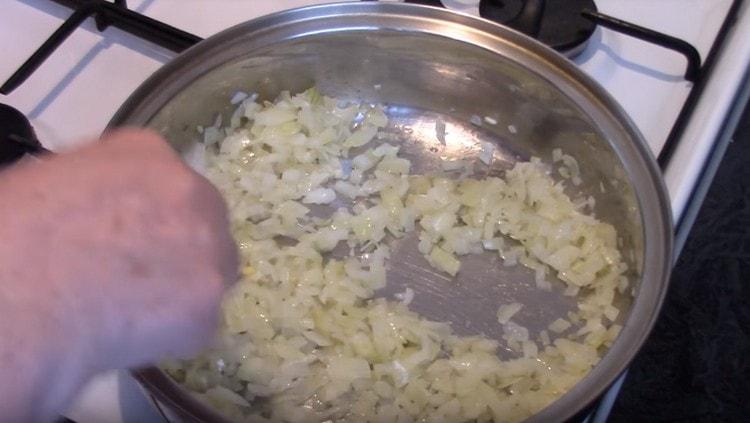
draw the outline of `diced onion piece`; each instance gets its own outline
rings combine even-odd
[[[436,138],[444,145],[446,141],[445,137],[446,133],[446,125],[444,121],[442,119],[438,118],[435,123],[435,128]]]
[[[246,407],[250,407],[250,403],[244,398],[231,390],[219,385],[209,388],[204,395],[214,401],[227,402],[240,406]]]
[[[332,202],[336,199],[336,194],[334,190],[329,188],[318,188],[311,191],[306,194],[303,200],[304,203],[313,204],[328,204]]]
[[[359,378],[370,378],[370,366],[366,360],[359,358],[340,357],[331,361],[332,362],[328,364],[327,371],[332,381],[336,382],[340,381],[344,381],[348,384]]]
[[[460,262],[454,255],[447,252],[439,247],[434,247],[428,257],[431,264],[437,268],[453,276],[457,274],[460,268]]]
[[[471,178],[475,161],[443,162],[443,171],[461,170],[461,175],[410,175],[412,164],[399,155],[399,139],[391,132],[377,132],[388,124],[384,107],[336,101],[312,88],[300,94],[281,92],[275,102],[256,103],[257,95],[231,98],[238,105],[225,127],[219,114],[212,126],[201,129],[203,141],[197,163],[225,197],[240,253],[240,280],[232,287],[223,304],[219,346],[192,360],[167,362],[163,367],[183,384],[235,421],[322,421],[348,415],[358,421],[521,421],[567,391],[597,363],[600,351],[612,344],[622,327],[612,323],[620,314],[613,301],[617,292],[628,294],[627,267],[618,249],[622,244],[613,227],[583,213],[594,205],[588,198],[571,199],[538,158],[517,163],[500,177]],[[418,229],[418,249],[436,270],[455,276],[460,270],[459,255],[496,251],[506,265],[521,264],[532,271],[538,288],[552,290],[548,270],[565,283],[564,294],[574,296],[579,307],[549,325],[556,339],[545,329],[533,340],[528,329],[512,321],[522,307],[519,302],[500,306],[496,314],[503,333],[502,339],[456,336],[447,323],[429,321],[407,309],[415,294],[409,287],[389,300],[375,296],[386,284],[390,236],[399,237]],[[577,161],[556,149],[553,158],[575,185],[578,176]],[[483,144],[481,160],[490,165],[495,146]],[[507,360],[497,355],[500,347],[515,356]],[[345,197],[337,210],[332,210],[337,193]],[[440,138],[441,124],[436,120],[435,136]],[[482,119],[474,115],[472,124],[482,125]]]
[[[288,122],[293,121],[298,117],[294,110],[275,107],[257,113],[254,118],[255,124],[265,126],[277,126]]]
[[[493,251],[501,250],[504,246],[504,242],[502,238],[493,238],[491,239],[486,239],[482,241],[482,244],[485,250],[495,250]]]
[[[365,126],[360,128],[347,138],[343,145],[346,147],[359,147],[364,145],[370,142],[375,136],[377,134],[378,128],[374,126]]]
[[[413,289],[407,287],[403,293],[398,293],[394,295],[397,299],[398,299],[405,305],[409,305],[412,301],[414,298],[414,294],[415,296]]]
[[[550,338],[548,333],[547,330],[542,330],[541,332],[540,330],[539,338],[544,346],[546,346],[550,344]]]
[[[491,165],[495,149],[494,143],[486,142],[481,142],[481,151],[479,157],[482,162],[487,165]]]
[[[500,306],[497,312],[497,318],[499,323],[504,324],[508,323],[514,315],[522,309],[523,305],[517,302],[513,302],[515,303],[505,304]]]
[[[565,331],[571,327],[571,323],[566,320],[560,318],[558,319],[557,319],[548,326],[549,330],[556,333],[560,333]]]
[[[236,91],[233,95],[230,100],[230,104],[236,105],[240,103],[249,97],[249,96],[246,92],[240,91]]]

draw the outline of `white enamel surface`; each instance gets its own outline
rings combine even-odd
[[[0,96],[0,101],[14,106],[29,116],[41,141],[52,150],[66,149],[98,136],[118,107],[143,80],[173,57],[172,53],[114,29],[99,34],[90,19],[64,43],[27,82],[8,97]],[[623,107],[643,133],[653,152],[658,154],[689,91],[691,85],[681,79],[685,64],[683,56],[601,28],[595,34],[586,50],[575,62],[605,87]],[[732,54],[722,58],[703,98],[665,176],[676,217],[681,213],[727,111],[740,79],[750,60],[750,14],[746,7],[737,26],[741,29],[730,41]],[[692,43],[705,58],[732,0],[596,0],[600,11],[628,21],[676,36]],[[131,8],[203,37],[213,34],[231,25],[265,14],[294,7],[325,2],[313,0],[130,0]],[[5,80],[61,23],[70,11],[47,0],[3,0],[0,18],[0,51],[4,54],[0,66],[0,80]],[[79,422],[161,421],[125,372],[110,372],[98,378],[85,389],[67,415]],[[450,7],[468,13],[475,13],[477,0],[444,0]]]
[[[668,167],[665,174],[665,180],[670,194],[675,220],[682,215],[699,176],[698,169],[702,168],[711,149],[712,143],[722,129],[723,117],[730,112],[733,100],[742,82],[741,78],[743,71],[750,67],[750,6],[746,1],[740,12],[740,18],[735,26],[735,31],[727,40],[725,53],[719,60],[714,72],[714,76],[709,82],[696,108],[694,116],[689,123]]]

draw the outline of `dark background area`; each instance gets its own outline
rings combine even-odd
[[[750,107],[746,107],[734,137],[727,150],[673,273],[668,293],[659,318],[651,335],[633,363],[610,416],[610,422],[750,422]]]

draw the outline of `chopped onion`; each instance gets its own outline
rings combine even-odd
[[[408,306],[412,301],[414,297],[414,292],[411,288],[407,287],[403,293],[398,293],[394,295],[397,299],[399,299],[402,303],[403,304]]]
[[[521,303],[513,302],[515,303],[505,304],[500,306],[497,312],[497,318],[499,323],[504,324],[508,323],[515,314],[522,309],[523,305]]]
[[[439,247],[434,247],[428,257],[428,261],[437,268],[453,276],[457,274],[460,267],[460,261],[452,254]]]
[[[446,142],[445,136],[446,134],[446,125],[444,121],[442,119],[438,118],[435,123],[435,128],[436,138],[443,144],[447,143]]]
[[[518,163],[502,177],[470,178],[473,163],[462,160],[442,162],[443,171],[461,170],[461,175],[410,175],[412,164],[399,155],[399,145],[384,143],[387,117],[382,106],[357,104],[325,97],[313,88],[299,94],[281,93],[274,102],[256,103],[257,95],[235,94],[229,102],[238,105],[227,126],[222,126],[221,117],[202,131],[203,143],[186,158],[218,187],[227,201],[241,257],[240,281],[227,293],[222,309],[222,325],[216,347],[191,360],[167,362],[163,368],[203,399],[235,421],[522,421],[566,392],[598,362],[599,351],[611,344],[621,328],[612,322],[620,315],[613,303],[615,293],[629,289],[614,227],[583,213],[593,202],[568,197],[538,158]],[[408,309],[416,294],[409,286],[392,300],[374,297],[386,284],[390,240],[418,229],[418,249],[435,269],[452,276],[460,272],[461,256],[495,250],[507,266],[522,265],[533,271],[538,288],[553,289],[546,276],[555,274],[565,285],[564,294],[577,297],[578,309],[548,325],[555,339],[544,329],[532,340],[528,329],[512,320],[523,307],[521,302],[501,305],[496,314],[503,331],[502,340],[455,335],[447,323],[429,321]],[[577,162],[558,149],[552,155],[575,184],[579,173]],[[491,165],[495,145],[483,142],[479,160]],[[516,357],[503,360],[497,354],[499,347],[515,351]],[[444,121],[436,120],[436,138],[444,142]],[[317,209],[329,209],[327,217],[312,216]],[[337,194],[350,201],[338,209]],[[470,121],[479,127],[483,120],[475,114]]]
[[[479,157],[482,162],[487,165],[491,165],[495,149],[494,143],[486,142],[481,142],[482,148]]]
[[[552,322],[548,327],[551,331],[556,333],[560,333],[570,328],[571,326],[570,322],[566,320],[559,318]]]
[[[232,105],[236,105],[240,103],[249,97],[249,96],[246,92],[240,91],[236,91],[232,97],[231,96],[230,102]]]
[[[303,200],[304,203],[313,204],[328,204],[332,202],[336,199],[336,194],[334,190],[329,188],[318,188],[313,190],[306,194]]]

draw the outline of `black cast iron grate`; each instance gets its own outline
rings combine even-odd
[[[666,166],[701,93],[713,69],[714,62],[722,50],[724,39],[734,23],[738,10],[744,0],[734,0],[703,66],[699,52],[690,44],[682,40],[599,13],[592,0],[480,0],[480,16],[522,32],[569,56],[581,51],[598,25],[681,53],[687,60],[685,79],[695,84],[659,157],[659,162],[662,167]],[[89,17],[94,18],[98,30],[103,31],[111,25],[131,34],[178,53],[200,42],[202,38],[128,9],[126,0],[50,0],[74,10],[72,14],[52,35],[0,88],[0,94],[7,95],[22,84],[65,40],[69,35]],[[26,154],[39,154],[47,152],[39,143],[30,124],[24,115],[11,107],[0,104],[0,166],[13,162]],[[443,7],[441,0],[404,0],[404,2]],[[587,407],[584,414],[573,419],[582,420],[589,416],[591,407]],[[59,421],[72,422],[64,417]]]
[[[701,58],[697,50],[685,41],[599,13],[593,0],[480,0],[479,9],[481,16],[517,30],[537,39],[564,54],[572,56],[582,51],[598,25],[680,52],[687,60],[685,79],[696,83],[698,88],[691,92],[692,101],[681,112],[678,122],[684,122],[691,113],[695,97],[700,94],[703,77],[710,66],[701,67]],[[70,16],[11,76],[0,88],[0,94],[8,95],[30,77],[37,68],[89,17],[95,19],[97,30],[102,31],[111,26],[178,53],[200,42],[202,38],[129,9],[126,0],[50,0],[75,10]],[[39,143],[26,132],[17,129],[30,127],[24,116],[6,105],[0,112],[0,142],[12,144],[6,148],[0,148],[0,163],[9,163],[27,153],[41,152]],[[664,167],[670,157],[680,133],[673,130],[659,158]],[[440,7],[444,7],[440,0],[404,0],[404,2]],[[735,0],[734,9],[741,0]],[[717,42],[725,31],[723,27]]]
[[[549,46],[568,57],[574,57],[583,51],[589,39],[593,34],[597,25],[676,51],[685,56],[687,63],[687,69],[683,77],[690,82],[696,82],[700,75],[701,61],[699,52],[691,45],[683,40],[606,15],[598,12],[594,0],[479,0],[479,16],[519,31]],[[404,0],[405,3],[419,4],[437,7],[444,7],[442,0]]]
[[[520,31],[570,56],[580,53],[598,25],[632,36],[681,53],[687,58],[686,80],[694,82],[700,77],[701,59],[697,50],[685,41],[599,13],[593,0],[481,0],[479,6],[480,16]],[[98,30],[103,31],[110,25],[178,53],[203,40],[197,36],[128,9],[126,0],[51,0],[75,11],[52,35],[0,88],[0,93],[7,95],[22,84],[65,40],[77,27],[90,17],[95,19]],[[443,7],[441,0],[405,0],[406,3],[415,3],[432,6]]]

